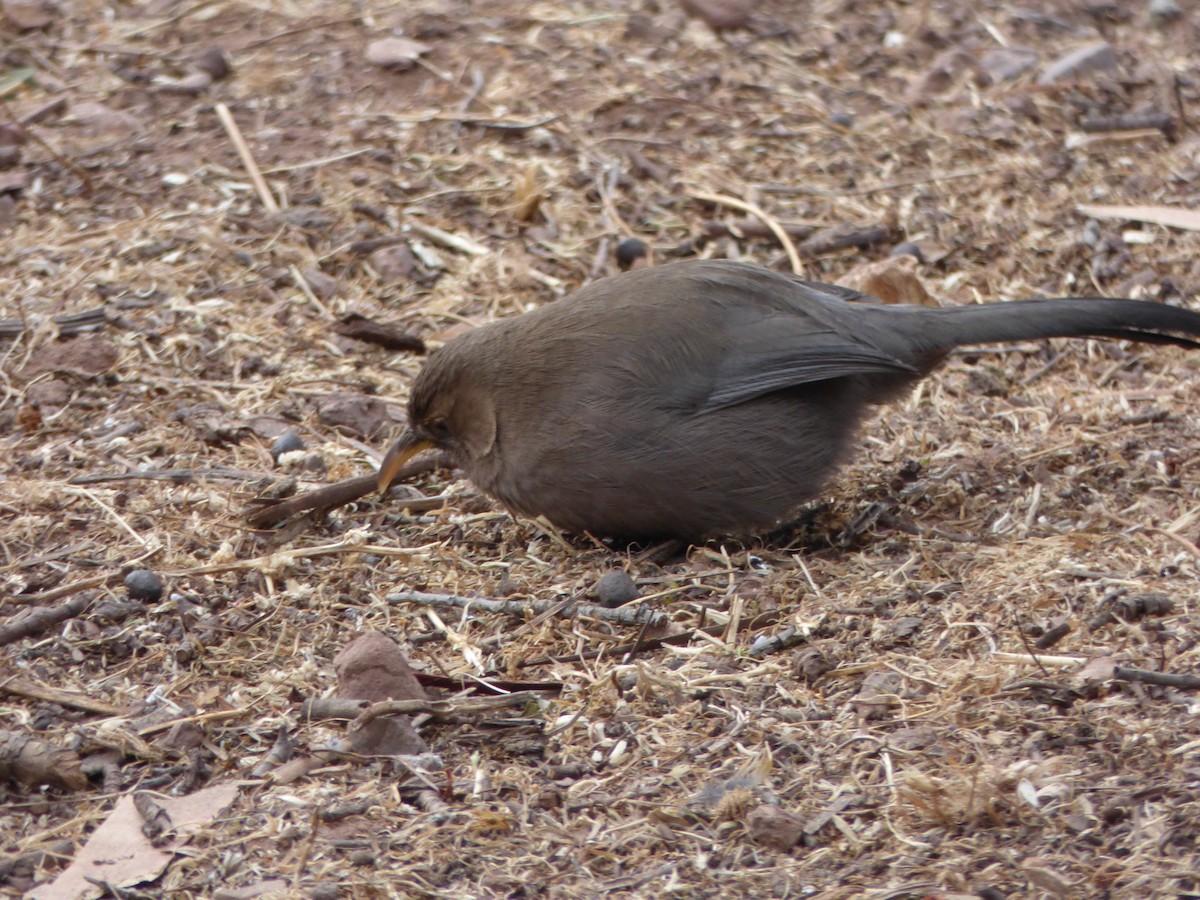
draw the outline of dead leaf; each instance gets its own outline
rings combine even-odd
[[[122,796],[106,819],[92,834],[74,861],[51,882],[39,886],[26,895],[27,900],[79,900],[101,896],[104,892],[98,884],[128,887],[143,883],[159,876],[172,859],[175,851],[186,843],[188,837],[220,815],[237,797],[237,784],[227,783],[213,786],[180,798],[157,797],[156,802],[170,818],[176,834],[157,849],[142,832],[143,818],[136,808],[133,794]]]
[[[912,256],[901,256],[863,264],[853,269],[840,281],[846,286],[879,299],[888,304],[916,305],[934,307],[940,306],[928,293],[915,273],[917,262]]]

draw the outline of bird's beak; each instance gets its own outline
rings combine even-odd
[[[378,472],[377,483],[380,491],[387,491],[406,462],[417,454],[425,450],[434,448],[435,444],[429,439],[419,436],[410,429],[403,434],[391,447],[383,460]]]

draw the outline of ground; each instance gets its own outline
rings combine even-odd
[[[1200,665],[1200,356],[1178,348],[1078,341],[1024,344],[959,354],[912,396],[867,423],[859,454],[797,525],[760,541],[681,548],[611,547],[511,517],[445,470],[413,480],[423,495],[450,494],[445,507],[412,515],[373,494],[318,519],[255,530],[244,519],[252,500],[290,476],[301,491],[370,472],[404,417],[404,399],[422,358],[339,335],[334,326],[352,311],[435,344],[467,327],[537,306],[616,269],[616,243],[635,236],[661,261],[699,253],[790,266],[768,219],[798,243],[808,277],[841,281],[898,253],[940,304],[995,302],[1036,294],[1108,294],[1200,308],[1200,236],[1189,230],[1085,212],[1081,207],[1195,205],[1200,181],[1200,11],[1183,4],[874,2],[753,3],[747,24],[718,33],[670,0],[518,3],[414,0],[379,10],[352,3],[10,1],[5,4],[0,141],[0,294],[5,324],[0,402],[0,726],[4,745],[80,758],[91,780],[30,776],[1,751],[0,889],[12,896],[61,872],[124,795],[236,787],[142,896],[203,896],[257,884],[281,896],[550,897],[1192,896],[1199,890],[1200,736],[1192,675]],[[286,780],[264,762],[283,728],[304,760],[346,734],[345,721],[308,719],[302,704],[336,690],[335,656],[367,631],[392,637],[417,672],[470,686],[477,677],[538,691],[524,706],[418,723],[434,761],[421,781],[410,761],[333,755]],[[583,601],[609,570],[631,574],[642,606],[668,618],[656,632],[562,608],[523,616],[407,602],[402,590],[519,601]],[[1114,49],[1055,80],[1043,77],[1061,58],[1104,40]],[[52,318],[92,311],[94,330],[64,342]],[[165,579],[158,592],[124,586],[133,568]],[[284,428],[300,439],[292,453],[270,452]],[[1186,676],[1168,684],[1126,670]]]

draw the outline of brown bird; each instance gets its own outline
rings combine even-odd
[[[562,529],[624,539],[698,538],[759,533],[783,522],[820,491],[847,454],[858,425],[870,407],[901,397],[958,345],[1058,337],[1103,337],[1200,347],[1180,334],[1200,336],[1200,314],[1152,302],[1104,298],[1041,299],[937,309],[879,304],[854,291],[731,261],[692,261],[629,272],[595,282],[559,302],[475,329],[433,352],[410,391],[408,430],[389,451],[379,471],[378,486],[386,490],[405,461],[425,448],[446,450],[472,481],[517,514],[543,516]]]

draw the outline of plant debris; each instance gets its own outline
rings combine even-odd
[[[1125,295],[1200,309],[1200,235],[1196,208],[1200,14],[1193,4],[713,2],[411,2],[381,6],[11,0],[0,9],[10,36],[0,80],[0,688],[4,759],[0,824],[0,890],[44,896],[241,896],[592,897],[1186,896],[1198,893],[1200,621],[1200,353],[1081,340],[961,350],[914,394],[865,423],[861,454],[797,521],[760,542],[638,548],[564,537],[540,521],[515,520],[435,459],[414,461],[410,484],[379,497],[372,472],[402,420],[419,348],[557,298],[619,268],[696,255],[744,258],[809,278],[874,286],[890,300],[958,305],[1040,295]],[[375,660],[355,689],[347,660]]]

